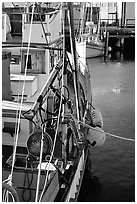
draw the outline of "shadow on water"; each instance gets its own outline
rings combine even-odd
[[[102,159],[102,164],[99,160],[99,165],[95,169],[95,157],[92,161],[92,155],[89,156],[86,165],[85,171],[81,188],[79,195],[78,202],[135,202],[135,188],[134,184],[127,181],[127,179],[128,179],[132,180],[133,174],[132,172],[129,178],[124,178],[127,173],[125,171],[129,171],[127,166],[122,165],[125,167],[123,169],[120,164],[114,164],[115,159],[113,154],[112,152],[113,158],[109,161],[109,165],[104,163],[105,159]],[[121,179],[119,175],[119,174],[121,174]],[[99,157],[99,153],[97,156]],[[129,164],[127,165],[130,165],[130,161]],[[104,166],[103,168],[101,167]],[[116,170],[119,169],[118,171]]]
[[[126,50],[122,51],[120,50],[116,52],[112,51],[114,52],[109,53],[108,57],[110,60],[111,61],[117,61],[117,62],[125,60],[130,60],[128,61],[136,59],[135,58],[135,50],[129,49],[131,50]]]
[[[83,180],[83,182],[81,186],[80,194],[79,195],[78,202],[85,202],[94,201],[94,197],[100,192],[102,188],[102,184],[100,182],[98,177],[94,175],[93,176],[91,162],[91,158],[88,154],[88,156],[85,169]]]

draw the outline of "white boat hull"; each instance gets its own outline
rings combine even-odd
[[[104,50],[102,46],[99,46],[88,43],[86,43],[86,58],[90,58],[102,56],[104,54]]]
[[[77,42],[77,52],[80,57],[81,62],[83,59],[85,62],[85,56],[86,58],[86,59],[91,58],[102,56],[103,56],[104,52],[104,48],[103,44],[97,45],[97,44],[84,41],[80,42]]]

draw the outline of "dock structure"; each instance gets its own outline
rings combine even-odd
[[[135,49],[135,2],[101,2],[73,2],[74,16],[74,23],[75,35],[78,40],[80,34],[84,32],[86,28],[86,22],[90,22],[94,24],[100,31],[100,33],[105,33],[104,37],[100,35],[100,40],[106,41],[105,40],[106,33],[108,37],[106,45],[110,46],[114,52],[117,49],[130,49]],[[12,41],[19,39],[21,42],[23,35],[22,29],[24,24],[23,21],[24,18],[22,14],[25,8],[21,3],[20,6],[11,5],[5,2],[2,10],[3,12],[3,25],[6,25],[6,19],[4,16],[6,17],[6,12],[9,16],[11,25],[11,33]],[[65,21],[65,27],[67,27],[68,22],[66,21],[67,17],[67,5],[65,2],[62,6],[63,17],[62,18],[62,28],[63,26],[63,21]],[[42,8],[44,13],[46,8],[50,9],[52,3],[48,3]],[[43,31],[37,33],[44,39]],[[69,28],[66,35],[69,40]],[[37,29],[38,23],[36,19],[36,31],[40,30]],[[6,40],[6,33],[2,39]],[[68,51],[70,48],[69,43],[67,43],[68,47]],[[21,14],[20,9],[22,12]],[[37,15],[34,16],[37,17]]]
[[[106,27],[105,29],[105,27],[101,27],[100,30],[103,31],[109,32],[109,37],[112,38],[110,37],[122,38],[126,38],[135,37],[135,28],[127,28],[129,27],[124,28],[117,26],[118,27],[111,26],[110,27]]]
[[[109,45],[112,49],[112,51],[116,51],[118,50],[126,52],[130,53],[128,52],[132,51],[135,52],[135,2],[122,2],[121,5],[121,14],[118,20],[117,10],[118,12],[117,6],[117,4],[115,9],[113,9],[113,13],[111,10],[111,13],[108,13],[108,19],[104,19],[106,20],[106,23],[102,23],[100,29],[101,34],[102,32],[109,33],[109,40],[108,47]],[[102,20],[104,20],[103,18]],[[109,15],[110,14],[112,15]],[[112,17],[114,18],[111,18]]]
[[[106,32],[106,36],[109,36],[108,39],[106,37],[108,47],[111,47],[111,53],[113,52],[120,51],[120,53],[124,53],[124,56],[134,56],[135,54],[135,28],[131,27],[133,28],[126,27],[124,28],[118,27],[120,26],[116,27],[112,26],[113,27],[105,27],[107,28],[101,27],[100,30],[102,32]],[[107,52],[106,51],[105,56],[105,58],[108,53],[109,52]],[[108,48],[104,49],[107,51],[108,50]]]
[[[134,56],[135,54],[135,28],[131,28],[111,27],[106,27],[105,30],[102,26],[101,31],[102,32],[104,32],[105,31],[109,39],[107,39],[108,43],[107,42],[108,47],[111,47],[111,52],[121,51],[119,52],[124,53],[125,56],[130,55]],[[108,53],[108,52],[104,54],[107,55]],[[104,50],[108,50],[107,48]]]

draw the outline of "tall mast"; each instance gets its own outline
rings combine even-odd
[[[78,65],[76,51],[76,44],[75,40],[74,27],[74,22],[73,11],[73,7],[71,2],[69,2],[67,3],[68,7],[68,14],[70,30],[70,39],[71,47],[72,57],[74,69],[73,73],[74,79],[74,86],[76,101],[76,107],[77,115],[77,119],[80,120],[80,106],[81,108],[80,103],[80,89],[78,75]]]
[[[67,70],[66,55],[66,34],[67,36],[66,23],[67,19],[65,18],[64,17],[63,28],[63,34],[64,38],[63,39],[63,67],[62,71],[63,69],[62,78],[62,91],[63,95],[67,98],[66,93],[67,95],[65,87],[67,87]],[[67,104],[65,103],[66,104],[62,104],[62,123],[63,121],[62,128],[62,140],[64,141],[64,145],[62,145],[62,157],[64,160],[64,165],[66,165],[66,149],[67,133],[67,123],[65,121],[65,115],[67,112]]]

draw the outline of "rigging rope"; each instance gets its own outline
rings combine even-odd
[[[53,17],[52,15],[50,22],[49,20],[49,24],[53,21],[60,10],[62,10],[62,3],[63,5],[62,1],[55,9],[56,9],[53,13],[52,11],[53,15]],[[49,15],[49,14],[50,13],[46,14]]]
[[[54,152],[57,138],[59,126],[59,124],[61,116],[62,105],[63,99],[63,95],[61,90],[61,97],[60,102],[58,115],[57,120],[57,124],[55,134],[53,145],[53,146],[50,158],[47,164],[48,166],[49,162],[50,164],[53,157]],[[46,177],[43,189],[40,196],[39,201],[40,203],[43,196],[47,183],[48,179],[49,169],[47,169]],[[63,76],[64,69],[64,66],[62,70],[62,75]],[[63,77],[62,77],[62,89],[63,87]],[[35,200],[37,203],[37,198]],[[65,41],[62,42],[65,43]],[[64,50],[64,45],[63,48]]]
[[[17,135],[18,120],[19,110],[19,108],[16,112],[16,120],[15,125],[16,123],[15,130],[15,135]],[[19,98],[20,100],[19,88],[20,90],[20,77],[19,77],[18,92],[17,98],[18,104],[18,108],[20,104]],[[22,13],[20,6],[18,6],[20,10],[21,15],[22,14],[23,21],[24,23],[25,17],[25,4],[24,6],[24,13]],[[21,47],[21,52],[23,49],[23,40],[22,38]],[[24,25],[22,28],[22,32],[24,32]],[[21,55],[21,62],[23,59],[22,60],[23,56]],[[15,137],[14,140],[14,144],[16,140],[16,139]],[[14,3],[13,4],[14,6]]]
[[[25,88],[25,78],[24,80],[22,92],[21,101],[20,105],[21,104],[20,106],[19,115],[17,127],[15,135],[16,135],[15,144],[13,152],[13,157],[12,161],[11,172],[7,180],[8,180],[8,184],[11,185],[12,185],[12,179],[14,167],[16,156],[17,145],[19,136],[20,121],[21,119],[21,113],[23,101],[24,92]],[[33,8],[32,10],[31,23],[29,37],[27,52],[27,55],[25,68],[25,72],[24,76],[26,76],[27,72],[27,68],[28,60],[29,50],[31,37],[32,25],[34,10],[34,2],[33,4]],[[3,182],[5,182],[4,180]]]
[[[47,165],[50,163],[53,157],[54,152],[56,143],[56,141],[58,133],[59,125],[59,121],[61,117],[62,102],[63,101],[62,92],[61,93],[61,97],[59,109],[58,117],[56,118],[58,118],[57,121],[57,125],[54,139],[53,146],[50,158]],[[46,177],[43,189],[40,196],[39,201],[40,203],[43,196],[47,183],[48,179],[49,169],[47,169]],[[35,202],[37,202],[37,199],[35,199]]]
[[[90,128],[88,129],[93,129],[95,131],[101,132],[102,134],[102,131],[94,128],[94,127],[91,126],[83,122],[78,120],[75,118],[74,117],[72,114],[70,114],[72,118],[75,122],[84,126],[85,127]],[[129,138],[124,137],[109,133],[105,132],[104,132],[106,135],[120,139],[128,141],[135,142],[135,139]]]
[[[38,198],[39,190],[40,178],[41,170],[42,158],[43,150],[43,146],[44,140],[43,142],[44,138],[44,128],[43,130],[44,126],[44,123],[42,126],[42,136],[41,141],[40,154],[39,168],[38,173],[37,185],[36,190],[35,202],[37,202]]]
[[[81,108],[80,93],[80,87],[78,74],[77,70],[78,72],[78,65],[76,53],[76,46],[74,30],[74,23],[73,18],[74,20],[73,13],[73,7],[71,2],[66,3],[68,4],[68,18],[70,29],[70,41],[71,45],[72,59],[72,63],[74,67],[74,74],[73,72],[74,78],[74,86],[76,101],[76,105],[77,119],[79,120],[81,117],[81,113],[80,106]]]
[[[44,28],[43,22],[41,16],[41,12],[40,14],[39,8],[37,9],[39,16],[42,28],[46,42],[48,47],[49,47],[49,43],[51,42],[51,35],[50,35],[48,40],[48,36],[46,34],[45,27],[47,31],[47,33],[51,33],[49,31],[49,26],[48,26],[54,19],[60,10],[60,7],[62,4],[63,3],[59,4],[58,10],[57,10],[53,12],[52,13],[52,14],[50,14],[51,16],[53,13],[53,15],[51,19],[51,21],[49,21],[49,18],[46,18],[46,20],[45,26]],[[50,49],[52,50],[49,49],[50,59],[52,56],[52,51],[54,50]],[[49,15],[49,13],[47,13],[46,12],[45,17],[47,17],[47,15]]]

